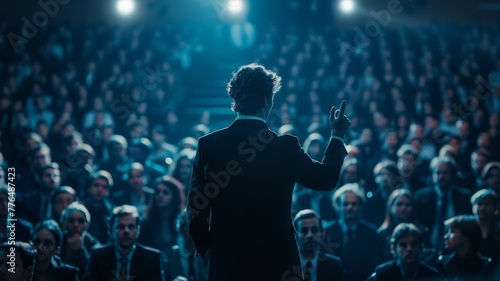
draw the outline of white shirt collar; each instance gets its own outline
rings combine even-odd
[[[238,113],[237,118],[236,116],[236,120],[250,119],[251,120],[259,120],[265,123],[266,123],[266,120],[264,118],[256,116],[251,115],[247,115],[241,114]]]
[[[307,258],[301,255],[301,262],[302,268],[305,268],[306,263],[310,261],[312,264],[314,269],[315,268],[316,268],[319,255],[318,251],[317,250],[315,256],[311,258]]]

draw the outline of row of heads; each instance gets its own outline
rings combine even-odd
[[[71,223],[86,224],[90,223],[90,214],[85,206],[79,202],[72,202],[64,211],[61,218],[62,224]],[[136,227],[140,230],[141,220],[137,207],[130,205],[122,205],[114,208],[108,219],[108,225],[111,232],[119,218],[127,216],[132,216],[136,221]],[[45,220],[35,225],[30,236],[34,237],[40,230],[44,229],[50,232],[54,238],[54,243],[57,248],[61,245],[63,238],[63,232],[58,224],[55,220],[49,219],[50,220]],[[178,215],[176,219],[176,231],[187,233],[187,228],[186,211],[184,208]],[[85,215],[83,220],[76,220],[69,222],[70,218],[70,214],[75,211],[81,212]],[[26,248],[22,241],[15,241],[20,248]],[[0,246],[11,246],[7,241]]]

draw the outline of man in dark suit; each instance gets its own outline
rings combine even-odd
[[[105,245],[93,248],[86,276],[85,275],[84,280],[92,281],[97,280],[103,281],[114,280],[119,280],[164,281],[161,264],[159,251],[142,245],[135,242],[140,230],[139,215],[136,207],[129,205],[122,205],[114,209],[109,221],[113,242]]]
[[[418,227],[410,223],[400,223],[394,230],[391,239],[391,251],[395,258],[394,260],[385,263],[377,267],[369,280],[372,281],[387,281],[410,280],[437,280],[439,276],[437,269],[420,260],[419,257],[422,251],[423,243],[423,238],[422,233]]]
[[[340,259],[326,252],[333,252],[332,245],[326,244],[324,238],[325,234],[322,225],[321,219],[315,211],[310,209],[305,209],[298,212],[294,218],[294,225],[297,230],[297,237],[302,267],[304,274],[304,280],[313,281],[326,281],[343,280],[343,276]]]
[[[236,119],[229,127],[200,138],[197,153],[193,163],[193,169],[188,199],[188,217],[189,233],[208,271],[208,280],[222,281],[227,280],[284,280],[296,269],[301,274],[300,261],[291,214],[292,193],[295,182],[312,189],[325,191],[332,190],[337,183],[343,160],[347,153],[344,147],[343,139],[351,122],[344,114],[345,100],[337,112],[333,107],[330,113],[330,119],[332,134],[322,162],[313,161],[301,147],[297,138],[289,135],[279,136],[266,125],[266,119],[272,110],[274,94],[279,90],[281,78],[274,73],[257,64],[241,66],[231,79],[227,87],[229,94],[233,99],[232,109],[239,114]]]
[[[59,187],[61,182],[59,165],[53,161],[52,163],[46,164],[37,170],[35,176],[38,186],[28,192],[26,192],[20,196],[18,203],[20,204],[18,208],[21,217],[33,224],[35,224],[41,221],[52,218],[52,212],[51,193]]]
[[[332,246],[333,254],[340,257],[343,266],[345,281],[351,281],[366,280],[374,270],[376,266],[384,262],[389,258],[384,255],[383,246],[385,242],[383,238],[377,234],[375,226],[361,219],[360,218],[363,206],[366,200],[363,190],[355,183],[351,183],[341,186],[334,194],[332,200],[340,218],[325,225],[326,237],[326,243]]]
[[[457,176],[458,167],[452,158],[443,156],[434,158],[431,162],[432,179],[433,185],[420,190],[416,192],[415,197],[418,222],[430,229],[431,235],[431,244],[436,250],[441,251],[444,246],[444,227],[443,223],[446,219],[459,214],[471,214],[470,199],[471,195],[469,190],[458,186],[454,184],[456,180]]]

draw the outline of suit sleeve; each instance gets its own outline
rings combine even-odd
[[[83,276],[82,280],[85,281],[91,281],[98,280],[97,275],[97,270],[98,262],[97,264],[95,252],[93,249],[91,253],[90,259],[87,265],[85,274],[83,274]]]
[[[158,253],[154,253],[152,261],[153,265],[153,267],[151,273],[151,279],[148,280],[155,281],[165,281],[165,278],[163,269],[161,265],[161,261],[160,254]]]
[[[295,138],[295,149],[297,151],[297,164],[295,168],[296,180],[301,185],[310,189],[325,191],[333,190],[338,183],[340,171],[343,164],[344,158],[347,154],[347,152],[342,141],[336,138],[331,138],[325,152],[322,162],[315,161],[308,155],[300,145],[297,138]]]
[[[188,195],[187,210],[188,230],[189,234],[192,239],[196,249],[197,255],[205,256],[206,253],[209,247],[209,223],[208,223],[210,212],[210,201],[203,193],[203,189],[207,182],[204,171],[204,164],[202,159],[204,146],[204,139],[200,138],[196,155],[194,159],[190,184]]]

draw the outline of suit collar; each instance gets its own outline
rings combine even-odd
[[[267,127],[267,124],[261,120],[255,119],[237,119],[233,121],[233,123],[228,127],[248,127],[263,128]]]
[[[266,120],[264,118],[257,116],[250,115],[238,114],[238,115],[235,120],[258,120],[263,122],[266,123]]]

